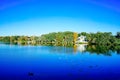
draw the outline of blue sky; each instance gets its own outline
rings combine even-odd
[[[120,1],[118,0],[4,0],[0,0],[0,34],[1,36],[8,35],[35,35],[39,36],[39,35],[51,32],[64,31],[84,32],[95,32],[99,31],[104,32],[111,32],[114,34],[118,31],[120,31],[119,29],[120,27],[120,5],[119,7]]]

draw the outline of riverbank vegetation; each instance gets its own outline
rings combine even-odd
[[[94,45],[92,44],[97,45],[112,45],[110,46],[120,45],[120,32],[116,32],[118,33],[115,35],[114,35],[110,32],[105,32],[89,33],[83,32],[79,33],[68,31],[64,31],[66,32],[54,32],[46,34],[44,34],[40,36],[0,36],[0,42],[11,44],[15,44],[28,45],[28,44],[35,45],[49,45],[64,46],[73,46],[77,40],[78,37],[82,35],[82,36],[86,36],[86,40],[88,43],[89,44]]]
[[[120,45],[120,32],[116,32],[118,33],[115,35],[114,35],[110,32],[104,32],[90,33],[83,32],[79,34],[79,36],[82,35],[86,36],[86,39],[89,44],[100,45]]]

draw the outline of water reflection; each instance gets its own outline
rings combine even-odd
[[[74,47],[69,47],[55,46],[49,46],[47,50],[48,50],[48,52],[52,53],[56,53],[63,54],[61,53],[70,54],[79,54],[84,53],[84,54],[88,52],[90,54],[104,55],[107,56],[112,56],[112,54],[120,54],[120,46],[105,46],[91,45],[83,44],[80,44],[76,45],[72,46]]]
[[[86,51],[87,44],[78,44],[77,47],[77,51],[84,52]]]
[[[75,53],[82,52],[80,53],[89,52],[89,54],[95,54],[100,55],[100,54],[108,56],[112,56],[113,52],[114,54],[117,53],[115,54],[120,54],[120,46],[111,46],[97,45],[93,45],[81,44],[77,44],[79,45],[75,45],[73,46],[74,50]]]
[[[111,57],[101,56],[97,56],[100,54],[110,56],[108,55],[117,54],[115,53],[120,54],[120,46],[108,46],[88,45],[81,44],[77,45],[72,46],[74,47],[52,46],[32,46],[28,45],[24,46],[14,45],[10,45],[0,44],[0,72],[1,70],[0,76],[0,80],[104,80],[104,78],[106,78],[105,80],[120,80],[119,76],[120,74],[120,66],[119,62],[120,60],[120,56],[116,56],[116,55]],[[88,55],[90,54],[99,54],[97,55]],[[81,54],[82,52],[82,56]],[[95,78],[94,76],[95,74]]]
[[[49,47],[49,51],[53,53],[61,53],[72,54],[74,51],[75,50],[71,47],[67,48],[69,47],[62,47],[58,46],[60,47]]]
[[[113,55],[111,54],[113,53],[120,54],[120,46],[109,46],[99,45],[101,46],[95,45],[88,45],[86,49],[86,51],[90,52],[92,54],[99,54],[97,55],[101,54],[109,56]]]
[[[51,54],[51,52],[54,53],[59,53],[74,54],[83,53],[88,52],[90,54],[95,54],[100,55],[100,54],[108,56],[112,56],[113,52],[115,54],[120,54],[120,46],[110,46],[98,45],[94,45],[80,44],[75,45],[71,46],[67,47],[69,46],[61,46],[49,45],[45,46],[47,45],[42,46],[44,45],[25,45],[11,44],[6,44],[0,43],[0,46],[3,47],[7,45],[7,47],[11,47],[10,48],[14,47],[18,47],[27,46],[25,47],[33,46],[41,46],[41,48],[39,47],[39,50],[44,51],[42,50],[50,52]]]

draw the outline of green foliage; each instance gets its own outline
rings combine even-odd
[[[10,38],[11,37],[7,36],[2,37],[1,35],[0,40],[0,41],[6,43],[10,43]]]
[[[117,38],[119,38],[120,40],[120,32],[117,32],[116,37]]]
[[[83,32],[78,35],[82,35],[86,36],[86,42],[87,40],[89,44],[103,45],[119,45],[120,43],[120,39],[118,38],[117,38],[120,34],[120,33],[117,33],[117,37],[112,35],[112,33],[110,32],[103,32],[91,33],[87,33]]]
[[[46,44],[51,44],[59,46],[64,46],[69,44],[73,44],[73,32],[67,31],[65,32],[59,32],[55,33],[55,32],[47,34],[42,35],[40,38],[41,43]]]
[[[77,41],[77,37],[82,36],[80,35],[86,36],[86,40],[89,44],[102,45],[111,45],[115,46],[116,45],[120,45],[120,32],[116,32],[118,33],[116,35],[112,35],[112,33],[110,32],[102,32],[92,33],[88,33],[84,32],[78,33],[67,31],[63,32],[54,32],[46,34],[44,34],[38,37],[39,36],[0,36],[0,42],[9,43],[13,44],[14,43],[26,45],[30,44],[35,45],[49,45],[47,44],[52,45],[61,46],[65,46],[69,45],[70,46],[74,44],[75,42],[76,39]]]

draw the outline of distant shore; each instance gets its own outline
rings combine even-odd
[[[120,32],[116,32],[118,33],[116,35],[112,35],[112,33],[110,32],[105,32],[89,33],[83,32],[79,33],[68,31],[64,31],[66,32],[54,32],[46,34],[44,34],[40,36],[0,36],[0,42],[8,43],[13,44],[20,44],[24,45],[29,44],[36,45],[40,44],[41,45],[49,45],[64,46],[71,46],[77,43],[78,44],[87,44],[102,45],[111,45],[115,46],[116,45],[120,45]]]

